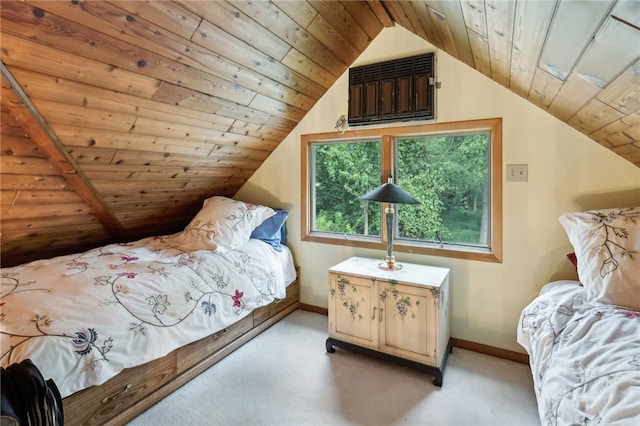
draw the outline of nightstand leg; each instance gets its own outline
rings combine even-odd
[[[326,351],[330,353],[334,353],[335,352],[335,348],[333,346],[333,339],[329,338],[328,337],[325,343],[326,349]]]
[[[431,370],[430,372],[433,376],[434,378],[433,383],[435,386],[442,387],[443,380],[443,376],[441,371],[439,370]]]

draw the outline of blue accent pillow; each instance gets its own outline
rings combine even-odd
[[[282,244],[286,244],[287,234],[286,227],[283,223],[283,225],[281,228],[280,243]],[[288,212],[286,212],[287,214],[287,218],[288,216]]]
[[[286,220],[289,216],[289,212],[279,209],[274,209],[276,214],[268,218],[252,231],[251,238],[258,239],[272,246],[276,251],[281,252],[282,250],[281,244],[285,243],[286,239],[286,229],[284,225]]]

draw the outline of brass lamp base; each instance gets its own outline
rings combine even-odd
[[[386,270],[398,270],[402,269],[402,264],[400,264],[395,262],[395,257],[393,256],[386,256],[385,261],[386,262],[383,262],[378,265],[379,269]]]

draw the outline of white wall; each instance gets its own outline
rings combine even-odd
[[[640,205],[640,199],[631,199],[630,192],[640,187],[640,169],[523,99],[400,27],[385,29],[353,65],[359,65],[436,51],[438,81],[443,83],[437,94],[437,118],[439,122],[498,117],[503,117],[503,164],[528,164],[529,178],[527,183],[503,182],[503,262],[499,264],[394,252],[399,261],[447,267],[451,269],[452,301],[452,335],[457,338],[521,352],[522,348],[515,342],[516,326],[520,312],[546,282],[556,279],[575,279],[575,273],[565,257],[572,249],[557,219],[563,212],[624,205]],[[237,194],[234,198],[287,209],[291,212],[287,225],[290,246],[300,267],[301,303],[327,307],[327,268],[353,255],[383,258],[385,252],[301,241],[300,135],[333,131],[338,116],[347,114],[347,73],[345,73],[315,106]]]

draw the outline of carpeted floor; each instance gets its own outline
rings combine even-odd
[[[263,425],[273,426],[288,425],[490,425],[540,425],[528,366],[456,348],[450,354],[441,389],[432,384],[432,376],[407,368],[337,348],[335,353],[326,353],[324,343],[327,336],[327,316],[303,311],[296,311],[163,400],[131,422],[130,426],[155,425],[236,425],[240,426]]]

